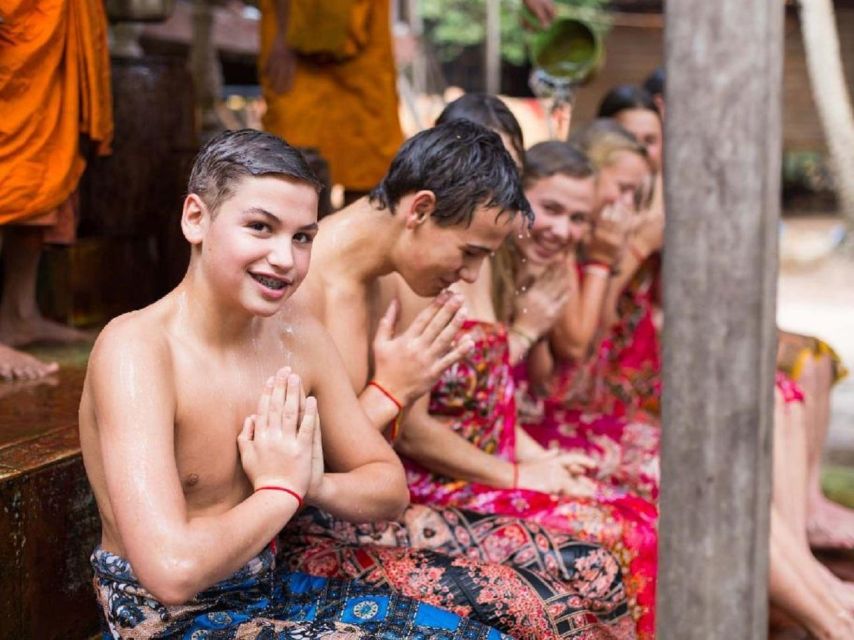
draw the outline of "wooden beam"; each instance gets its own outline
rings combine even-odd
[[[664,371],[658,637],[668,640],[758,639],[767,636],[768,610],[767,594],[771,445],[774,371],[777,240],[780,189],[783,4],[777,0],[682,0],[666,4],[665,35],[667,80],[666,145],[666,199]]]
[[[500,17],[501,5],[500,0],[486,0],[486,16],[485,27],[486,31],[485,50],[485,92],[492,94],[500,94],[501,68],[501,59],[500,46],[501,42],[500,27]]]

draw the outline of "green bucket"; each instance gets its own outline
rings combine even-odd
[[[602,45],[601,38],[588,21],[571,15],[563,15],[559,14],[548,28],[536,31],[529,37],[528,44],[530,58],[533,66],[542,70],[553,78],[575,82],[583,80],[598,64],[602,55]],[[534,18],[531,23],[538,24]]]

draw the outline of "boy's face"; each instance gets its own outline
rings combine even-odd
[[[234,193],[221,204],[217,213],[209,217],[201,246],[202,262],[205,274],[220,294],[253,314],[266,317],[276,313],[304,279],[309,267],[312,242],[317,232],[317,194],[311,186],[280,176],[244,177],[232,187]]]
[[[495,208],[477,207],[469,226],[460,225],[440,226],[429,215],[420,224],[408,226],[396,266],[397,270],[418,295],[432,297],[459,280],[471,283],[476,280],[484,259],[499,248],[508,234],[520,224],[517,216],[500,215],[500,210]]]
[[[524,257],[534,264],[549,264],[565,256],[567,251],[576,246],[589,230],[593,215],[595,195],[595,182],[593,176],[585,178],[576,178],[560,174],[556,174],[538,180],[526,188],[525,193],[535,214],[535,221],[530,231],[523,231],[516,239],[515,243]]]

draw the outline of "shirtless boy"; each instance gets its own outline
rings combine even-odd
[[[322,326],[289,298],[305,277],[316,232],[317,183],[299,153],[276,137],[248,130],[222,134],[206,146],[195,162],[180,224],[192,250],[188,272],[178,288],[148,308],[115,319],[103,331],[92,352],[80,409],[80,436],[85,465],[102,517],[102,540],[92,557],[96,590],[108,628],[114,637],[185,637],[200,629],[218,629],[220,638],[251,637],[272,631],[282,638],[406,638],[415,630],[430,638],[450,630],[474,638],[499,638],[497,631],[399,596],[374,593],[355,583],[329,581],[276,569],[270,542],[304,501],[347,520],[364,521],[396,517],[408,502],[401,463],[363,414],[338,353]],[[322,450],[318,414],[323,416]]]
[[[456,281],[474,282],[485,258],[499,248],[510,231],[522,229],[520,219],[533,217],[520,185],[517,167],[497,134],[470,121],[457,121],[420,132],[401,147],[385,177],[373,193],[321,222],[322,231],[314,248],[312,271],[297,296],[322,320],[342,354],[354,389],[361,392],[362,406],[379,429],[392,422],[405,406],[428,391],[442,371],[470,349],[470,343],[451,344],[464,320],[461,296],[452,296],[444,290]],[[400,334],[394,335],[399,304],[392,298],[390,282],[381,277],[397,273],[416,294],[437,298]]]

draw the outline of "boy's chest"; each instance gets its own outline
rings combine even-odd
[[[258,354],[255,358],[229,364],[210,364],[205,368],[196,367],[196,373],[177,375],[180,400],[176,408],[175,425],[175,456],[180,479],[189,507],[198,509],[231,502],[235,496],[238,502],[249,487],[240,463],[237,439],[246,418],[256,412],[265,381],[282,366],[293,366],[297,373],[301,373],[298,363],[291,358],[272,357],[268,354]]]

